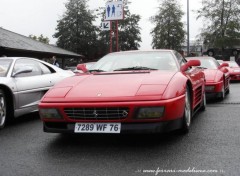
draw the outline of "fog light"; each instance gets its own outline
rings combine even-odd
[[[48,119],[61,119],[62,117],[58,110],[53,108],[52,109],[48,109],[45,108],[41,109],[40,108],[39,112],[41,119],[47,118]]]
[[[136,118],[141,119],[150,119],[161,118],[163,115],[164,111],[164,107],[146,107],[142,108],[139,108],[137,114]]]

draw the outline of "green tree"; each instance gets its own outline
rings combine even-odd
[[[152,43],[152,47],[155,49],[169,49],[180,50],[185,40],[185,35],[186,33],[184,29],[184,25],[181,21],[182,17],[184,14],[177,0],[161,0],[158,8],[158,12],[156,16],[151,17],[151,21],[155,26],[151,32],[151,34],[153,37]]]
[[[41,42],[47,44],[49,44],[50,41],[48,37],[44,37],[42,34],[38,37],[34,35],[33,36],[32,34],[28,36],[33,39]]]
[[[129,7],[130,1],[124,1],[126,0],[123,1],[124,7],[124,20],[118,20],[118,34],[119,46],[119,50],[123,51],[130,50],[135,50],[139,49],[141,40],[140,32],[141,28],[139,26],[140,16],[136,14],[131,14]],[[99,43],[102,47],[103,51],[104,49],[106,53],[109,51],[110,36],[110,32],[108,31],[100,31],[99,36]],[[113,51],[116,51],[116,21],[112,21],[113,37]],[[105,8],[101,8],[102,10],[101,14],[102,16],[102,22],[104,18],[103,18],[105,14]]]
[[[58,39],[57,40],[57,46],[83,55],[88,59],[93,59],[96,53],[96,42],[97,38],[96,31],[96,27],[92,24],[96,17],[91,13],[91,12],[88,8],[87,4],[88,0],[70,0],[66,3],[65,8],[66,6],[66,11],[58,22],[56,29],[57,31],[53,36]]]
[[[239,24],[240,18],[240,1],[238,0],[202,0],[202,8],[201,8],[197,11],[198,15],[198,18],[202,17],[205,22],[204,26],[200,35],[204,43],[207,47],[218,47],[223,49],[227,47],[232,47],[238,45],[240,45],[240,22]]]

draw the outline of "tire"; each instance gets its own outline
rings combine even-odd
[[[225,94],[226,95],[230,93],[230,77],[229,80],[225,80],[228,81],[228,87]]]
[[[225,96],[225,89],[224,82],[223,84],[220,97],[219,99],[222,100],[224,100]]]
[[[203,111],[206,109],[206,94],[204,90],[203,99],[203,101],[202,99],[200,110]]]
[[[4,128],[6,121],[6,109],[7,111],[6,104],[6,100],[4,92],[0,89],[0,129]]]
[[[182,129],[181,130],[184,134],[189,132],[190,127],[192,118],[191,100],[191,97],[189,88],[187,85],[186,89],[185,98],[185,105],[183,119]]]
[[[230,93],[230,89],[229,86],[226,92],[226,94],[229,94]]]

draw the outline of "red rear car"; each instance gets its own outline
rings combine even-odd
[[[219,63],[215,58],[211,57],[207,57],[203,56],[204,57],[197,57],[187,58],[187,60],[197,59],[201,61],[201,65],[200,67],[204,69],[204,71],[206,79],[206,94],[208,98],[213,98],[224,99],[226,94],[230,93],[229,92],[229,88],[230,76],[229,72],[227,68],[225,68],[229,65],[226,63],[219,64]]]
[[[197,60],[186,61],[180,54],[172,50],[154,50],[152,51],[135,51],[112,53],[107,55],[94,64],[86,74],[74,76],[61,82],[48,91],[42,99],[39,108],[40,115],[43,122],[45,132],[55,132],[62,133],[66,132],[73,133],[140,133],[164,132],[179,129],[187,133],[191,124],[191,119],[195,112],[201,109],[204,110],[206,105],[205,86],[205,78],[202,70],[192,66],[199,66],[200,62]]]
[[[230,71],[229,72],[231,81],[240,81],[240,68],[238,64],[234,61],[225,61],[223,62],[228,63],[229,67],[226,68]]]

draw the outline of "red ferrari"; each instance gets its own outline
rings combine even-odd
[[[229,67],[226,68],[229,70],[230,78],[231,81],[240,81],[240,68],[238,64],[234,61],[225,61],[223,62],[228,63]]]
[[[192,66],[200,66],[200,60],[186,61],[178,52],[171,50],[154,50],[152,51],[133,51],[112,53],[105,56],[93,65],[89,71],[82,67],[86,74],[74,76],[61,82],[48,91],[42,99],[39,105],[39,111],[43,124],[45,132],[70,133],[153,133],[164,132],[179,129],[183,132],[188,132],[191,122],[192,116],[199,110],[204,110],[206,105],[205,86],[205,76],[201,69]]]
[[[229,92],[229,87],[230,77],[229,72],[227,68],[225,68],[229,65],[226,63],[219,64],[219,62],[215,59],[216,58],[203,56],[204,57],[199,57],[185,58],[188,60],[197,59],[201,61],[200,69],[201,68],[205,69],[204,70],[205,75],[206,79],[206,86],[205,91],[206,89],[206,94],[207,98],[213,98],[224,99],[226,94],[230,93]]]

